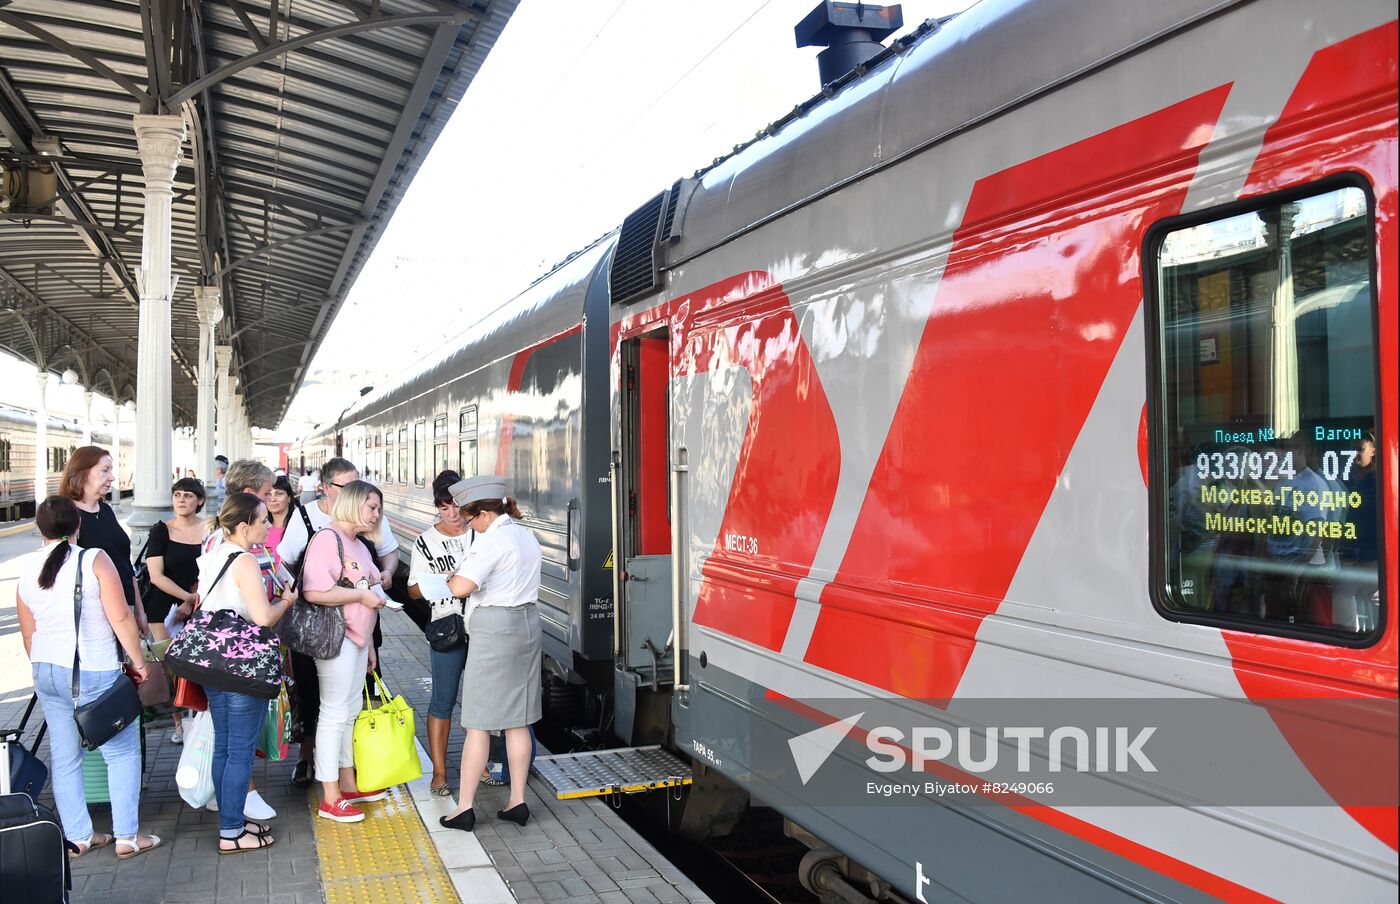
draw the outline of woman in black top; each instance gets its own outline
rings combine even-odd
[[[188,618],[197,604],[198,596],[194,591],[198,576],[197,562],[205,535],[205,522],[199,515],[204,506],[205,490],[202,483],[195,479],[183,478],[172,486],[172,508],[176,517],[153,525],[149,537],[145,559],[152,588],[143,601],[154,639],[163,640],[169,636],[164,623],[171,607],[182,607],[183,620]]]
[[[77,542],[80,547],[103,549],[114,563],[121,581],[128,605],[133,611],[139,633],[143,638],[149,635],[148,621],[135,587],[130,538],[118,521],[116,514],[104,499],[114,481],[112,456],[105,449],[95,446],[84,446],[74,452],[65,467],[60,485],[61,494],[74,500],[79,510],[81,525]]]

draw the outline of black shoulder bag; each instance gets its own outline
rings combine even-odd
[[[149,544],[149,535],[137,556],[134,573],[134,580],[138,597],[138,605],[144,605],[144,600],[152,593],[152,583],[146,558]]]
[[[117,678],[98,698],[79,705],[80,687],[79,652],[80,648],[83,574],[82,567],[85,550],[79,550],[74,591],[75,645],[71,687],[75,719],[83,749],[96,750],[130,724],[139,720],[143,707],[135,684],[119,671]]]

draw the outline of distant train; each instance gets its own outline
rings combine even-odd
[[[33,516],[35,505],[34,494],[35,412],[0,405],[0,522]],[[82,444],[83,431],[72,421],[50,416],[47,428],[48,468],[48,494],[58,493],[60,477],[71,453]],[[118,463],[121,495],[131,495],[133,483],[132,440],[124,439]],[[92,443],[111,449],[111,435],[95,431],[92,435]]]
[[[1183,0],[1126,6],[1107,0],[986,0],[939,28],[928,24],[725,160],[655,196],[613,232],[565,262],[401,384],[373,396],[299,451],[309,464],[343,453],[386,490],[386,510],[405,543],[434,519],[428,484],[440,468],[508,476],[542,546],[547,711],[607,728],[624,743],[664,743],[696,763],[685,828],[722,832],[736,814],[734,788],[779,811],[815,853],[803,881],[829,892],[840,873],[865,897],[989,901],[1189,900],[1392,901],[1397,891],[1396,769],[1397,353],[1397,19],[1391,4]],[[1019,715],[1140,718],[1187,699],[1190,720],[1225,713],[1215,731],[1187,730],[1186,770],[1131,771],[1111,775],[1110,727],[1086,729],[1098,752],[1052,782],[957,783],[977,770],[924,764],[929,783],[888,784],[882,758],[910,750],[888,731],[900,718],[957,732],[996,725],[985,706],[1033,701]],[[1025,746],[1027,763],[1059,766],[1069,725]],[[1307,709],[1321,704],[1330,735],[1309,736]],[[1252,786],[1283,775],[1285,794]]]

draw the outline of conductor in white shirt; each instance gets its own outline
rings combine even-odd
[[[452,499],[461,507],[466,526],[478,534],[448,586],[454,597],[467,598],[467,624],[472,646],[463,678],[461,717],[467,736],[463,751],[460,793],[457,812],[440,820],[444,826],[470,831],[475,827],[474,796],[489,750],[489,731],[504,730],[511,775],[509,804],[497,817],[525,826],[530,815],[524,799],[531,749],[530,725],[541,718],[542,634],[536,605],[540,584],[541,549],[533,533],[519,522],[521,514],[502,477],[483,476],[463,480],[451,486]]]

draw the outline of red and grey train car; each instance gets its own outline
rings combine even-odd
[[[658,738],[782,812],[800,836],[911,900],[1393,900],[1399,867],[1394,777],[1367,768],[1395,759],[1397,494],[1397,20],[1391,4],[1188,0],[1127,7],[1107,0],[986,1],[938,27],[926,26],[729,158],[657,195],[607,237],[531,287],[452,352],[339,424],[343,451],[386,484],[390,515],[407,534],[432,518],[425,482],[439,464],[511,476],[546,551],[544,605],[552,670],[614,700],[617,734],[628,743]],[[1045,712],[1151,712],[1180,701],[1190,769],[1060,777],[1068,791],[999,786],[943,799],[942,785],[913,785],[905,801],[845,796],[838,789],[881,786],[874,736],[898,720],[966,729],[998,702],[1032,701]],[[943,782],[977,775],[939,760],[925,770]],[[1340,749],[1359,751],[1350,771],[1335,762]]]
[[[35,440],[36,414],[31,410],[0,406],[0,522],[34,515]],[[58,493],[60,477],[70,455],[82,443],[83,431],[71,421],[49,416],[46,445],[48,449],[47,485],[49,494]],[[129,439],[122,443],[119,465],[122,494],[129,496],[132,488],[131,453],[133,445]],[[111,438],[109,434],[93,433],[92,443],[111,449]]]

